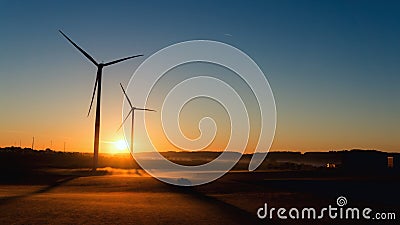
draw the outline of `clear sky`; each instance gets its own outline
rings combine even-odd
[[[96,68],[67,42],[56,30],[61,29],[97,60],[107,62],[117,58],[138,54],[145,54],[142,58],[135,59],[104,69],[102,103],[101,152],[112,151],[111,143],[122,139],[122,133],[116,131],[121,122],[122,98],[119,83],[127,84],[133,72],[146,57],[166,46],[182,41],[198,39],[206,39],[224,42],[239,48],[255,60],[267,77],[275,96],[278,117],[276,134],[272,150],[321,151],[356,148],[375,149],[400,152],[400,2],[393,1],[181,1],[0,1],[0,146],[19,145],[20,140],[23,147],[30,147],[33,135],[36,140],[35,148],[45,148],[62,149],[65,141],[69,151],[92,151],[94,115],[86,116],[95,77]],[[188,136],[195,135],[189,128],[182,128],[188,130]],[[193,117],[202,117],[200,112]],[[186,119],[188,125],[193,121]]]

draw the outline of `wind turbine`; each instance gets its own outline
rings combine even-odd
[[[124,58],[115,60],[107,63],[100,63],[96,62],[94,58],[92,57],[86,52],[76,44],[60,30],[58,31],[76,48],[97,67],[97,74],[90,105],[89,110],[87,116],[89,116],[93,102],[95,93],[97,87],[97,98],[96,107],[95,130],[94,150],[93,167],[93,171],[97,170],[98,160],[99,139],[100,129],[100,105],[101,93],[102,77],[102,73],[103,67],[105,67],[111,65],[130,59],[141,56],[144,56],[142,55],[137,55]]]
[[[118,130],[119,130],[128,118],[131,113],[132,113],[131,131],[131,136],[130,151],[133,153],[134,134],[134,116],[135,110],[139,110],[148,111],[156,112],[155,110],[144,108],[138,108],[133,106],[121,83],[120,84],[121,88],[131,108],[131,109],[126,117],[123,121],[121,125]]]

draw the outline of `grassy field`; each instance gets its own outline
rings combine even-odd
[[[34,151],[30,149],[6,148],[0,150],[0,224],[297,224],[397,224],[400,216],[400,175],[398,167],[388,169],[386,163],[388,153],[373,151],[349,151],[322,153],[308,153],[304,154],[288,152],[270,154],[258,170],[254,172],[247,172],[250,155],[245,155],[233,170],[214,182],[194,187],[182,187],[166,184],[155,179],[139,168],[129,156],[119,155],[100,155],[99,163],[102,167],[94,173],[89,171],[92,164],[92,155],[87,153],[65,153],[48,150],[42,151]],[[269,208],[299,208],[312,207],[318,210],[331,205],[336,208],[336,199],[340,196],[346,196],[348,203],[345,207],[371,208],[374,212],[395,212],[398,220],[362,220],[330,219],[326,215],[323,220],[301,219],[278,219],[276,213],[272,219],[268,218],[262,220],[257,217],[257,210],[267,202]],[[171,160],[184,165],[195,165],[204,163],[216,157],[219,153],[209,152],[196,154],[168,152],[166,156]],[[339,168],[331,169],[323,167],[327,163],[335,163]],[[158,165],[155,160],[154,169]]]
[[[39,183],[26,184],[6,184],[0,185],[0,224],[369,224],[364,220],[359,221],[349,220],[300,220],[258,219],[256,215],[257,209],[267,202],[269,206],[277,207],[320,207],[336,204],[336,198],[341,195],[346,196],[351,206],[367,206],[384,211],[398,211],[400,203],[397,193],[400,187],[398,178],[392,176],[388,177],[365,178],[359,177],[339,177],[334,174],[330,174],[302,172],[231,172],[215,182],[191,188],[174,186],[163,183],[149,176],[141,170],[116,170],[106,169],[94,175],[82,170],[64,170],[48,171],[53,176],[48,176],[47,185],[42,179]],[[384,224],[398,224],[392,220]]]
[[[38,185],[6,185],[0,186],[0,224],[194,224],[240,224],[237,220],[237,215],[227,216],[227,211],[222,207],[213,204],[206,200],[183,193],[171,186],[162,183],[145,175],[109,175],[105,176],[95,176],[79,177],[62,180],[50,186]]]

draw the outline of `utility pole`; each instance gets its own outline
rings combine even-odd
[[[32,150],[34,150],[34,143],[35,139],[33,135],[32,142],[32,148],[31,146]]]

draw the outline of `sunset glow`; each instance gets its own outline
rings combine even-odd
[[[122,152],[126,152],[124,151],[128,150],[128,145],[126,141],[124,140],[119,140],[117,141],[116,141],[113,143],[116,151]]]
[[[62,2],[56,4],[28,3],[24,7],[11,1],[1,6],[0,21],[3,32],[0,55],[0,103],[2,110],[0,133],[0,147],[13,146],[30,148],[34,137],[34,149],[50,149],[61,151],[93,152],[93,143],[95,115],[94,111],[87,117],[96,72],[96,68],[58,32],[60,28],[98,61],[109,62],[120,57],[141,54],[145,56],[105,68],[102,88],[100,140],[116,141],[115,133],[121,123],[123,95],[118,83],[127,87],[132,75],[142,62],[160,49],[183,40],[207,39],[224,42],[241,49],[255,60],[270,82],[277,104],[277,127],[271,151],[325,151],[356,148],[375,149],[392,152],[398,150],[400,119],[398,61],[399,33],[396,7],[379,6],[390,12],[382,14],[370,14],[367,8],[376,9],[375,4],[364,8],[346,6],[343,12],[338,12],[334,2],[321,2],[309,8],[295,7],[295,12],[285,4],[261,1],[244,7],[245,3],[229,3],[230,8],[220,2],[218,7],[210,9],[204,4],[189,4],[181,11],[182,4],[162,3],[156,8],[145,3],[124,3],[105,7],[100,3],[97,10],[93,10],[93,4],[83,3],[75,9]],[[260,118],[256,109],[257,103],[242,80],[236,79],[231,71],[219,67],[199,65],[179,66],[167,72],[150,96],[149,104],[136,106],[154,108],[158,113],[137,112],[135,116],[138,122],[145,113],[151,124],[149,132],[151,138],[161,151],[179,150],[170,144],[162,132],[161,125],[162,96],[179,82],[193,75],[214,75],[222,79],[240,93],[249,109],[251,127],[249,151],[256,144],[260,126]],[[229,140],[230,124],[229,118],[221,105],[206,99],[197,99],[188,103],[182,111],[180,123],[183,134],[191,139],[200,137],[199,122],[204,116],[212,117],[218,127],[216,138],[209,147],[212,151],[223,149]],[[145,140],[146,130],[137,123],[135,131],[136,146],[134,151],[145,151],[151,147]],[[122,151],[114,144],[100,142],[99,152]],[[153,17],[164,13],[167,8],[174,17]],[[134,90],[129,94],[134,105],[138,104]],[[274,8],[290,11],[289,17]],[[225,15],[216,24],[214,19],[220,15]],[[314,19],[322,16],[323,20],[317,24]],[[164,23],[160,28],[153,27],[160,22]],[[121,15],[132,15],[129,20]],[[116,25],[114,21],[127,21]],[[41,17],[34,13],[45,12]],[[31,17],[29,25],[24,21]],[[237,24],[245,25],[239,30]],[[130,118],[126,126],[130,129]]]

